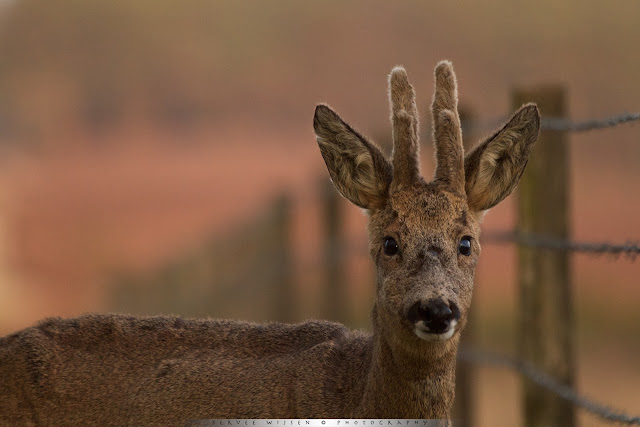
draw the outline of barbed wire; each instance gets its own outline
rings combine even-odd
[[[541,129],[549,131],[561,131],[582,132],[613,127],[623,124],[640,120],[640,113],[624,113],[600,119],[589,119],[581,121],[575,121],[564,118],[542,117]],[[505,123],[509,117],[505,117],[495,118],[477,121],[468,121],[463,123],[463,128],[469,131],[482,132],[491,130]]]
[[[558,131],[564,131],[581,132],[612,127],[625,123],[640,120],[640,113],[625,113],[601,119],[592,119],[576,122],[567,119],[557,118],[542,118],[541,130]]]
[[[508,356],[487,351],[464,347],[459,350],[457,359],[469,363],[491,365],[491,366],[508,368],[525,376],[538,385],[548,390],[556,395],[593,414],[598,416],[607,421],[621,423],[629,425],[640,425],[640,416],[630,416],[619,411],[613,410],[607,405],[596,402],[579,394],[572,388],[553,377],[539,370],[530,363]]]
[[[594,255],[599,255],[608,254],[615,258],[622,256],[634,262],[640,254],[640,245],[637,241],[633,242],[631,241],[621,244],[614,244],[606,242],[577,242],[546,235],[526,234],[515,231],[489,231],[484,234],[482,238],[482,242],[502,244],[511,243],[516,243],[520,245],[544,249],[561,250],[573,252],[577,252],[588,253]]]

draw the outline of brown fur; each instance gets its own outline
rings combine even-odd
[[[390,162],[378,148],[349,126],[327,106],[318,106],[313,120],[319,146],[336,188],[348,199],[367,210],[369,217],[370,252],[377,269],[376,299],[372,312],[373,334],[350,331],[340,324],[318,321],[290,325],[277,323],[263,324],[217,320],[185,320],[173,317],[136,317],[121,315],[87,315],[72,320],[50,319],[0,340],[0,425],[72,425],[76,424],[181,425],[190,419],[229,418],[448,418],[454,397],[455,355],[472,296],[474,271],[480,251],[479,222],[482,211],[496,204],[512,190],[521,174],[538,131],[539,119],[535,106],[524,106],[504,128],[468,154],[463,167],[455,79],[450,64],[443,62],[436,68],[436,93],[433,106],[438,166],[435,181],[428,183],[419,176],[416,98],[403,70],[396,67],[389,80],[395,155]],[[461,316],[452,337],[441,342],[419,339],[407,317],[408,307],[430,298],[441,298],[457,305]],[[400,249],[397,255],[386,255],[381,247],[386,237],[394,237]],[[461,236],[471,236],[472,252],[468,257],[457,252]]]

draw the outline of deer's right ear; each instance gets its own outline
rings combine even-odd
[[[353,203],[363,208],[372,210],[383,207],[388,198],[389,186],[392,179],[392,167],[390,162],[375,144],[371,143],[342,120],[339,115],[326,105],[318,105],[315,110],[314,121],[314,129],[321,152],[335,187],[342,195]]]
[[[527,104],[519,109],[503,127],[491,137],[477,146],[465,157],[464,164],[466,182],[465,186],[469,207],[476,212],[482,212],[494,206],[510,194],[517,184],[526,166],[529,156],[538,136],[540,127],[540,117],[539,112],[535,104]]]

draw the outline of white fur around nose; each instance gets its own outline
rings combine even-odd
[[[441,333],[434,333],[430,332],[429,328],[424,324],[424,321],[420,321],[415,324],[414,329],[414,333],[420,338],[426,341],[445,341],[451,338],[455,332],[455,328],[457,324],[457,320],[452,320],[448,328],[445,332]]]

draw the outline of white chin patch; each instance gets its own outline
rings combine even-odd
[[[440,333],[434,333],[430,332],[428,327],[425,326],[423,321],[416,323],[414,327],[414,333],[420,338],[426,341],[445,341],[451,338],[455,332],[455,328],[457,324],[457,320],[453,320],[450,325],[448,329],[444,332]]]

